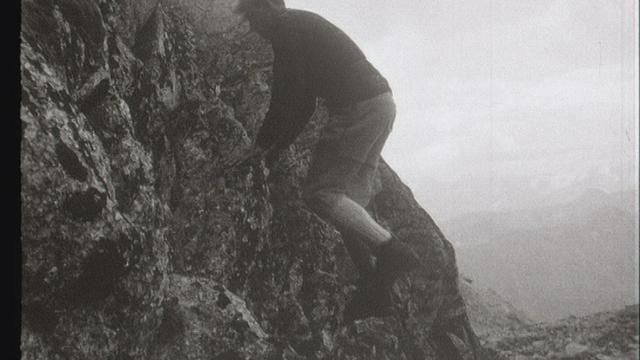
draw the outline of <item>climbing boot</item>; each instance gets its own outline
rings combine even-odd
[[[412,250],[406,245],[401,242],[397,237],[393,236],[390,240],[384,243],[377,248],[375,253],[377,258],[376,269],[376,277],[378,282],[380,282],[382,287],[390,288],[399,276],[403,274],[415,269],[421,265],[420,261]]]

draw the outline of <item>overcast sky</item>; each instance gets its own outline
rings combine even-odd
[[[637,188],[637,4],[632,0],[438,0],[351,1],[337,0],[288,0],[288,6],[317,12],[344,30],[358,43],[370,60],[390,82],[397,102],[398,112],[394,129],[383,152],[384,157],[412,189],[416,197],[437,220],[444,220],[467,212],[488,209],[498,210],[543,203],[546,197],[590,187],[611,191]]]

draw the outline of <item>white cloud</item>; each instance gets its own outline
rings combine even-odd
[[[421,182],[456,183],[461,197],[478,205],[491,203],[486,195],[476,198],[464,188],[479,190],[498,184],[517,183],[514,179],[531,177],[556,179],[547,186],[574,181],[591,169],[622,162],[627,171],[602,178],[614,184],[616,175],[629,177],[635,167],[637,139],[627,134],[637,134],[637,62],[637,39],[634,0],[612,2],[607,0],[527,1],[491,0],[411,1],[407,0],[363,2],[288,0],[290,6],[314,10],[338,24],[361,46],[372,62],[388,79],[392,85],[398,108],[396,124],[382,155],[413,188],[418,198],[434,197]],[[511,196],[523,196],[515,185],[504,191],[515,191]]]

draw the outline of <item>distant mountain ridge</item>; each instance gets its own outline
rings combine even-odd
[[[599,189],[588,189],[578,194],[569,190],[549,195],[544,207],[495,212],[491,211],[467,213],[444,222],[440,225],[444,232],[455,245],[465,245],[490,240],[496,235],[518,230],[533,230],[539,228],[578,222],[600,208],[611,208],[620,210],[633,217],[637,210],[638,190],[628,190],[612,193],[607,193]]]
[[[596,190],[589,190],[571,202],[541,209],[504,213],[488,213],[474,214],[442,225],[444,232],[455,244],[461,271],[474,280],[476,285],[494,289],[517,307],[527,312],[535,320],[551,320],[573,315],[584,315],[595,312],[615,309],[637,302],[637,217],[624,207],[631,208],[635,200],[629,196],[632,192],[609,194]]]

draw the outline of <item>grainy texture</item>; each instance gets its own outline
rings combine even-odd
[[[268,104],[271,54],[269,46],[255,35],[246,35],[229,12],[230,2],[91,0],[24,0],[21,55],[22,95],[21,118],[24,133],[21,158],[22,182],[23,310],[22,349],[24,359],[145,358],[174,359],[434,359],[433,334],[451,334],[468,322],[464,303],[458,290],[458,276],[453,248],[391,169],[384,163],[379,174],[382,190],[374,200],[370,212],[417,251],[425,266],[400,280],[395,288],[399,309],[396,316],[344,324],[341,313],[352,292],[355,272],[337,231],[308,210],[300,200],[300,184],[306,173],[319,128],[326,117],[320,110],[299,140],[268,170],[263,163],[248,163],[232,169],[221,165],[251,145]],[[476,337],[470,331],[451,340],[470,359]],[[209,22],[203,20],[202,13],[210,14]]]
[[[593,360],[629,360],[638,359],[639,352],[638,335],[638,305],[631,305],[620,311],[599,313],[582,317],[571,317],[549,323],[541,323],[515,329],[505,329],[487,336],[486,346],[494,350],[497,359],[570,359]]]

